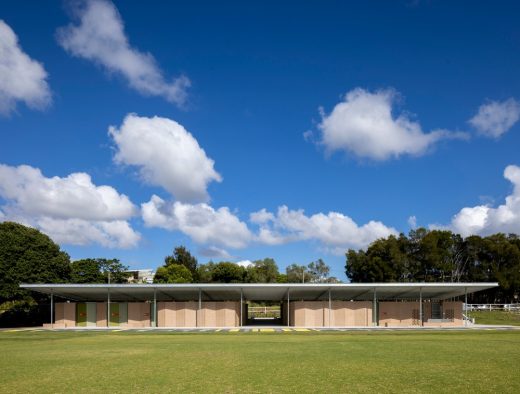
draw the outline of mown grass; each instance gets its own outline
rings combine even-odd
[[[498,311],[472,311],[468,313],[469,317],[475,318],[475,324],[504,325],[511,325],[520,326],[520,313],[516,312]]]
[[[240,333],[194,334],[159,332],[0,332],[0,391],[8,393],[107,392],[130,392],[151,393],[168,392],[241,393],[392,392],[485,392],[520,393],[520,377],[518,373],[520,362],[520,332],[488,331],[458,331],[454,332],[390,332],[312,333]]]

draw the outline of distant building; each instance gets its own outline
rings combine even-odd
[[[125,271],[129,273],[128,282],[130,283],[149,283],[149,284],[153,283],[155,272],[151,269],[142,269],[140,270],[133,270]]]

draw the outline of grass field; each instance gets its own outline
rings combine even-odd
[[[271,392],[317,393],[364,392],[487,392],[520,393],[520,331],[487,331],[413,332],[281,333],[227,333],[107,332],[0,332],[0,391],[7,393],[46,392],[202,392],[206,393]]]
[[[472,311],[468,313],[469,317],[475,318],[475,322],[478,324],[505,325],[513,325],[520,326],[520,313],[516,312],[496,311]]]

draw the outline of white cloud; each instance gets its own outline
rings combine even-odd
[[[257,238],[257,242],[273,245],[297,241],[313,240],[318,242],[328,249],[338,253],[343,253],[347,247],[362,248],[379,238],[386,237],[392,234],[397,234],[396,230],[388,227],[377,221],[371,221],[361,226],[357,224],[348,216],[336,212],[322,213],[306,216],[303,210],[289,210],[287,206],[280,206],[275,216],[273,213],[271,219],[260,222],[260,229]],[[266,210],[262,210],[256,213],[251,214],[251,218],[256,218],[258,213],[263,218],[268,218]]]
[[[360,157],[376,160],[385,160],[403,155],[422,155],[437,142],[442,139],[451,138],[466,138],[466,133],[450,133],[444,130],[435,130],[429,133],[424,133],[419,123],[411,120],[404,112],[395,118],[391,112],[396,98],[396,93],[392,90],[382,90],[372,93],[361,88],[357,88],[347,93],[344,100],[336,105],[330,114],[322,113],[322,120],[318,127],[321,131],[321,142],[328,151],[342,150]]]
[[[268,223],[266,222],[272,221],[276,218],[275,217],[271,212],[269,212],[264,208],[259,211],[250,214],[250,220],[252,223],[261,224]]]
[[[126,195],[120,194],[113,188],[109,186],[97,186],[93,184],[90,176],[85,173],[73,173],[64,178],[56,177],[48,178],[43,175],[39,169],[25,165],[14,167],[0,164],[0,196],[15,203],[18,208],[29,214],[49,216],[56,218],[74,218],[90,220],[109,220],[126,219],[136,213],[136,208]]]
[[[216,258],[228,259],[232,257],[225,249],[220,248],[213,246],[203,248],[199,249],[199,253],[203,256],[207,257]]]
[[[122,164],[133,165],[140,167],[140,173],[145,182],[163,187],[181,201],[208,201],[207,185],[212,181],[220,182],[222,178],[214,169],[214,161],[208,157],[197,141],[183,126],[172,120],[160,117],[146,118],[129,113],[119,129],[110,126],[109,131],[117,146],[115,161]]]
[[[513,165],[508,165],[504,172],[504,177],[512,183],[514,187],[513,192],[505,198],[505,203],[495,208],[488,205],[482,205],[471,207],[466,207],[460,210],[453,218],[450,227],[456,232],[464,236],[473,235],[487,235],[499,232],[506,233],[520,233],[520,167]]]
[[[417,226],[417,220],[416,216],[410,216],[408,219],[408,223],[410,227],[410,228],[415,229]]]
[[[55,219],[47,217],[40,217],[35,222],[37,227],[50,236],[59,243],[78,245],[98,244],[110,248],[131,248],[136,246],[140,240],[140,235],[132,229],[129,223],[123,220],[107,221],[91,221],[80,219]]]
[[[60,45],[72,55],[86,59],[104,67],[107,71],[119,74],[126,78],[131,87],[144,95],[153,96],[161,96],[170,102],[182,105],[186,98],[186,88],[190,86],[188,77],[182,76],[169,82],[164,77],[153,56],[149,53],[144,53],[132,47],[124,31],[124,25],[121,17],[117,9],[110,1],[102,0],[86,0],[74,3],[72,11],[77,23],[58,29],[57,38]]]
[[[497,138],[509,130],[520,118],[520,102],[510,97],[509,99],[502,102],[494,101],[484,104],[480,106],[478,112],[469,122],[472,126],[476,128],[480,134],[493,138]]]
[[[243,260],[236,262],[237,265],[242,267],[247,268],[253,265],[253,262],[249,260]]]
[[[0,114],[6,115],[15,110],[17,102],[22,101],[31,108],[42,109],[51,104],[51,93],[47,81],[47,73],[40,63],[32,59],[23,51],[18,42],[18,38],[11,28],[2,20],[0,20]]]
[[[210,206],[204,203],[194,204],[187,204],[179,202],[169,203],[154,194],[149,202],[141,204],[143,220],[146,226],[163,228],[169,230],[178,230],[191,237],[196,243],[205,244],[221,245],[233,248],[244,248],[253,237],[246,224],[233,214],[230,211],[227,207],[222,207],[216,210]]]
[[[87,173],[74,173],[62,178],[57,176],[50,178],[45,177],[39,169],[25,165],[14,167],[0,164],[0,197],[6,201],[2,208],[4,215],[1,220],[12,220],[39,228],[59,243],[82,245],[96,243],[104,246],[125,248],[135,246],[141,237],[131,228],[127,220],[137,213],[137,209],[126,195],[120,194],[111,186],[95,186]]]

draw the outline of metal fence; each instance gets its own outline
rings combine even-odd
[[[280,318],[281,316],[281,311],[280,306],[273,306],[251,307],[252,306],[248,307],[248,317],[249,319],[260,318]]]
[[[520,303],[513,304],[466,304],[466,311],[503,311],[516,312],[520,313]]]

